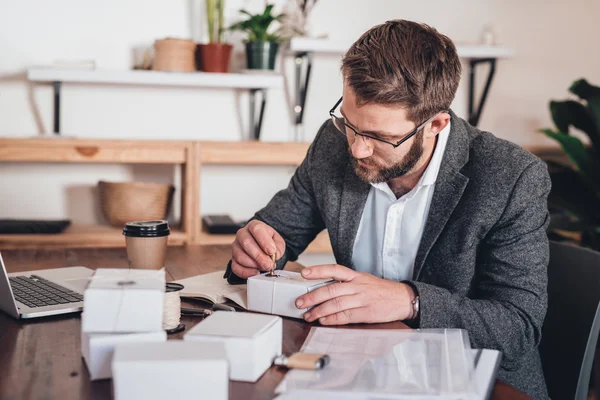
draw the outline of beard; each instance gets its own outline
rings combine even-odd
[[[406,156],[402,160],[391,166],[382,165],[369,158],[361,159],[362,162],[367,163],[370,167],[365,167],[359,164],[356,158],[352,159],[354,170],[358,177],[366,183],[378,183],[387,182],[395,178],[405,175],[413,169],[423,155],[424,150],[423,141],[423,129],[416,136]]]

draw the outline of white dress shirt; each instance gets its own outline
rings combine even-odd
[[[438,174],[450,131],[450,123],[439,133],[433,155],[425,171],[414,188],[403,196],[397,199],[387,183],[377,183],[372,185],[365,204],[353,249],[352,262],[357,271],[366,272],[385,279],[396,281],[408,280],[412,279],[415,259],[425,225]]]

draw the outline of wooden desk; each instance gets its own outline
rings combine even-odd
[[[80,316],[72,315],[17,321],[0,311],[0,398],[5,399],[109,399],[112,395],[111,380],[91,382],[80,353]],[[92,268],[107,267],[124,269],[127,265],[124,249],[58,249],[54,250],[10,250],[2,253],[8,272],[82,265]],[[167,259],[167,280],[174,280],[223,269],[230,256],[230,246],[192,246],[188,247],[170,247]],[[284,370],[273,367],[255,384],[235,382],[230,383],[230,399],[273,399],[274,389],[284,376]],[[284,318],[283,349],[285,353],[299,350],[312,325],[300,321]],[[524,399],[528,397],[512,387],[498,381],[492,399]],[[407,327],[401,322],[368,326],[380,328],[402,329]],[[182,318],[188,331],[200,319]],[[184,332],[169,336],[169,339],[182,339]],[[288,269],[301,268],[296,264],[289,264]],[[199,306],[199,302],[188,303]]]

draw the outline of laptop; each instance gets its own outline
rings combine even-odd
[[[14,273],[7,274],[3,260],[0,253],[0,265],[2,269],[0,273],[0,309],[15,318],[33,318],[61,314],[82,312],[83,307],[83,293],[94,271],[85,267],[70,267]]]

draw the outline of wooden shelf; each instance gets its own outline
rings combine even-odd
[[[43,247],[47,248],[66,247],[75,248],[98,247],[125,247],[125,240],[122,234],[122,229],[109,226],[99,225],[72,225],[62,233],[58,234],[6,234],[0,235],[0,249],[12,249],[35,248]],[[179,230],[172,229],[169,239],[169,245],[183,245],[186,241],[186,233]]]
[[[115,140],[91,139],[71,139],[56,137],[48,138],[0,138],[0,161],[6,162],[10,161],[19,162],[56,162],[79,163],[105,163],[164,164],[184,164],[188,158],[188,152],[192,142],[178,141]]]
[[[70,139],[53,137],[51,138],[0,138],[0,162],[45,162],[70,163],[158,164],[172,164],[181,167],[182,189],[180,195],[182,213],[180,230],[174,229],[168,242],[172,245],[180,245],[193,242],[196,233],[199,228],[198,216],[198,169],[195,142],[187,141],[110,140],[94,139]],[[120,229],[100,225],[84,226],[75,224],[61,234],[50,235],[38,234],[0,235],[0,248],[65,247],[115,247],[124,246],[124,240]]]
[[[342,54],[348,50],[352,43],[348,41],[334,40],[311,38],[293,38],[288,45],[291,52],[300,53],[306,52],[319,53]],[[465,44],[456,44],[457,50],[459,57],[472,59],[483,58],[504,58],[515,56],[515,50],[500,46],[469,45]]]
[[[198,239],[198,244],[209,245],[222,245],[220,244],[228,245],[232,244],[235,238],[235,235],[211,234],[205,231],[202,231]],[[329,236],[325,230],[317,235],[317,237],[309,245],[306,250],[307,253],[331,253],[332,251]]]
[[[137,85],[184,87],[227,88],[250,89],[261,89],[278,88],[283,86],[283,79],[280,74],[272,73],[242,73],[168,72],[140,70],[80,69],[71,69],[47,67],[34,67],[28,69],[27,74],[29,80],[35,82],[54,82],[77,83]]]
[[[200,162],[205,165],[217,164],[226,165],[299,165],[304,159],[310,143],[286,142],[210,142],[199,142],[199,146]]]

